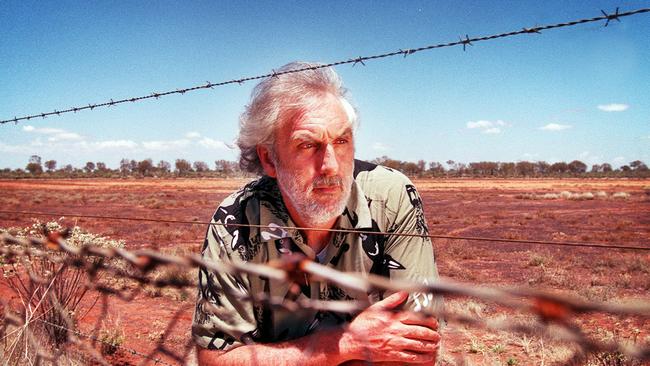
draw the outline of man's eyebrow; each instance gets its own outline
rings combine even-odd
[[[344,128],[342,133],[337,136],[338,137],[343,137],[348,135],[352,135],[353,133],[353,132],[352,128],[348,126]]]
[[[303,130],[299,131],[297,131],[290,136],[290,140],[317,140],[321,138],[322,137],[322,133],[314,133],[309,131]]]

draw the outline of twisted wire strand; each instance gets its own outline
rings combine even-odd
[[[273,77],[279,77],[283,75],[348,64],[354,66],[358,64],[364,65],[368,61],[401,55],[405,57],[418,52],[456,46],[462,46],[464,50],[475,43],[521,35],[538,34],[542,31],[570,27],[587,23],[606,21],[604,26],[607,27],[612,20],[620,21],[620,18],[650,12],[650,8],[642,8],[620,13],[617,7],[614,14],[608,14],[601,10],[602,16],[526,28],[519,30],[485,36],[471,38],[467,35],[457,41],[436,44],[414,48],[407,48],[381,54],[369,56],[362,56],[350,59],[337,61],[317,66],[301,68],[279,72],[274,70],[270,73],[214,83],[209,82],[205,84],[163,92],[154,92],[148,95],[107,101],[102,103],[90,104],[59,110],[17,117],[12,119],[0,120],[0,124],[13,123],[34,118],[45,118],[49,116],[63,114],[85,110],[93,110],[100,107],[110,107],[120,104],[145,100],[153,98],[158,99],[162,97],[174,94],[184,94],[195,90],[210,89],[231,84],[242,84],[248,81],[258,80]]]
[[[19,211],[9,210],[0,210],[0,214],[5,214],[33,216],[50,216],[76,218],[86,218],[108,220],[117,220],[147,222],[153,222],[170,224],[189,225],[206,225],[230,227],[246,227],[264,229],[275,229],[309,231],[317,231],[337,233],[352,233],[368,235],[402,236],[407,237],[424,237],[433,239],[465,240],[469,241],[492,242],[524,244],[578,247],[604,249],[612,249],[642,251],[650,251],[650,243],[643,243],[643,245],[625,244],[626,245],[607,244],[588,242],[555,241],[524,239],[513,239],[488,237],[427,234],[377,231],[325,228],[300,227],[292,226],[279,226],[269,227],[264,225],[227,223],[183,220],[133,217],[81,214],[75,214],[56,212]]]

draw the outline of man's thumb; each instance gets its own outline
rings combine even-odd
[[[380,308],[388,310],[397,308],[401,305],[408,299],[409,293],[404,291],[399,291],[380,301],[372,305],[373,308]]]

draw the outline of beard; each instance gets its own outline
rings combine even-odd
[[[313,181],[301,175],[299,171],[290,171],[281,166],[276,163],[277,171],[276,169],[278,185],[283,188],[283,192],[304,223],[312,228],[329,222],[343,213],[351,194],[352,174],[331,176],[322,176],[316,177]],[[314,191],[314,189],[325,188],[331,188],[338,187],[340,191],[322,194]]]

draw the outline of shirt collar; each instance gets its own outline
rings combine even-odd
[[[300,243],[303,242],[301,234],[295,229],[285,229],[280,227],[294,227],[296,226],[289,215],[285,205],[282,200],[277,181],[273,179],[273,183],[267,187],[274,192],[266,196],[276,198],[272,202],[264,200],[260,202],[260,236],[260,241],[270,241],[288,237],[293,239]],[[367,230],[372,228],[370,209],[369,210],[368,202],[360,186],[353,179],[350,196],[345,210],[339,218],[334,228],[336,229],[361,230]]]

